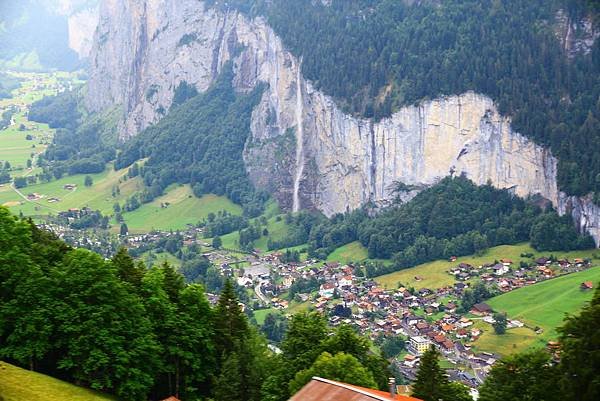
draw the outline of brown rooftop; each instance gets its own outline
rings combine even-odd
[[[396,400],[401,401],[422,401],[416,398],[400,395],[398,395],[394,398],[387,392],[365,388],[335,381],[317,377],[313,377],[311,381],[307,384],[297,393],[287,401],[392,401]]]

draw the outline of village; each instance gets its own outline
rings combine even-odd
[[[372,278],[365,277],[363,266],[311,259],[301,262],[283,262],[285,253],[280,251],[265,253],[259,251],[244,253],[229,249],[213,249],[208,239],[203,238],[203,229],[192,225],[181,231],[155,231],[146,234],[119,236],[100,234],[91,237],[63,224],[43,224],[44,228],[54,232],[62,239],[77,247],[115,251],[122,244],[126,245],[132,254],[137,255],[150,250],[162,250],[169,239],[176,239],[181,247],[198,246],[202,255],[218,268],[222,276],[232,278],[251,295],[251,303],[243,307],[256,310],[270,309],[287,316],[302,310],[314,310],[324,314],[332,327],[347,323],[374,340],[381,336],[406,338],[406,350],[393,360],[397,368],[408,381],[414,380],[422,354],[432,345],[439,349],[449,365],[448,373],[452,379],[474,388],[482,383],[493,365],[502,356],[481,350],[473,345],[482,334],[482,324],[492,330],[494,310],[484,301],[476,302],[465,311],[462,301],[466,292],[472,290],[477,282],[481,283],[495,295],[589,268],[590,260],[578,258],[571,260],[542,257],[523,263],[515,264],[512,260],[502,259],[477,266],[458,262],[445,273],[455,278],[453,285],[435,289],[423,288],[417,290],[398,283],[398,288],[384,288]],[[88,209],[64,211],[61,216],[67,224],[92,212]],[[523,327],[525,323],[507,316],[507,328]],[[592,282],[583,282],[581,286],[582,292],[593,287]],[[208,294],[208,298],[214,302],[219,298],[214,294]],[[542,334],[542,328],[530,327],[538,334]]]
[[[468,289],[472,288],[474,282],[471,278],[476,277],[489,288],[502,293],[567,274],[583,270],[591,267],[590,260],[576,259],[570,261],[539,258],[531,265],[513,266],[513,262],[507,259],[480,266],[473,266],[462,263],[447,272],[458,280],[453,286],[435,289],[424,288],[417,290],[400,286],[395,289],[385,289],[372,279],[364,277],[361,267],[331,262],[307,261],[303,263],[282,263],[278,260],[284,254],[278,252],[263,256],[255,255],[247,258],[251,266],[238,271],[237,284],[254,290],[265,306],[278,309],[284,314],[290,309],[298,310],[298,305],[321,312],[328,317],[330,326],[349,324],[374,340],[379,336],[401,336],[407,339],[406,346],[408,353],[401,354],[394,362],[407,380],[414,380],[419,364],[420,356],[432,345],[439,349],[446,359],[454,368],[447,370],[453,380],[460,381],[474,389],[482,383],[493,365],[502,356],[478,350],[472,345],[482,333],[481,322],[491,326],[494,322],[492,308],[484,302],[475,303],[469,310],[459,312],[461,300]],[[317,288],[294,294],[290,300],[291,289],[297,281],[319,283]],[[216,264],[226,256],[222,252],[215,250],[206,254]],[[235,275],[236,269],[232,269],[226,261],[220,264],[224,275]],[[506,328],[523,327],[524,323],[509,317]],[[593,288],[592,282],[584,282],[580,286],[583,291]],[[541,335],[542,328],[531,328]]]

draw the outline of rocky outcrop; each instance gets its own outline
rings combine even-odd
[[[250,20],[235,11],[223,11],[207,8],[198,0],[107,0],[102,3],[100,23],[96,32],[86,104],[93,111],[99,111],[120,103],[124,111],[121,135],[124,140],[159,120],[170,107],[175,89],[183,80],[204,91],[212,84],[226,63],[232,60],[235,74],[234,84],[238,91],[248,91],[261,82],[268,85],[252,116],[251,132],[244,155],[248,172],[255,184],[272,192],[284,207],[291,209],[308,208],[319,209],[328,215],[356,208],[368,201],[383,205],[395,196],[394,189],[400,185],[422,188],[435,183],[448,174],[464,174],[478,184],[489,182],[500,188],[507,188],[521,196],[540,194],[558,207],[564,198],[557,189],[556,178],[557,161],[550,152],[512,130],[509,119],[500,115],[492,100],[484,95],[469,93],[437,99],[401,109],[389,118],[376,122],[347,115],[338,108],[334,100],[315,89],[301,74],[301,63],[287,50],[272,29],[260,18]],[[572,199],[570,209],[582,227],[592,232],[598,228],[598,207],[578,205]]]
[[[600,37],[600,30],[594,24],[590,16],[585,16],[578,19],[571,18],[566,11],[561,9],[556,13],[555,20],[555,35],[560,42],[567,55],[572,58],[579,54],[590,54],[595,41]]]

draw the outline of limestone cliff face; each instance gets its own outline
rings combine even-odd
[[[267,83],[267,89],[252,115],[251,136],[246,145],[244,159],[251,178],[256,185],[273,193],[284,207],[291,209],[308,208],[319,209],[328,215],[356,208],[367,202],[386,204],[394,195],[394,188],[400,183],[421,188],[435,183],[448,174],[464,174],[480,185],[489,181],[499,188],[508,188],[522,196],[538,194],[551,201],[564,212],[571,211],[582,227],[598,235],[600,210],[590,202],[584,204],[573,198],[569,203],[558,191],[556,181],[556,160],[550,152],[512,130],[508,119],[500,115],[491,99],[480,94],[470,93],[437,99],[401,109],[390,117],[379,122],[356,118],[343,113],[331,98],[318,91],[301,75],[301,62],[285,49],[280,39],[261,18],[250,20],[234,11],[225,12],[207,8],[197,0],[106,0],[102,2],[92,55],[92,67],[86,101],[88,108],[96,112],[120,103],[124,112],[121,134],[124,140],[159,120],[170,107],[175,89],[183,80],[203,91],[212,84],[226,63],[232,60],[235,74],[234,83],[238,91],[248,91],[260,83]]]

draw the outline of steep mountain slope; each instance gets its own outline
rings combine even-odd
[[[171,104],[176,88],[184,81],[204,92],[213,84],[228,60],[234,63],[234,86],[239,91],[247,92],[263,81],[269,86],[252,115],[251,135],[246,144],[244,158],[249,176],[256,186],[275,194],[282,205],[290,209],[313,208],[330,215],[358,207],[367,202],[386,204],[394,195],[397,188],[417,189],[433,184],[449,174],[464,174],[480,185],[488,181],[500,188],[509,188],[521,196],[538,194],[551,201],[562,213],[573,212],[579,225],[600,240],[600,209],[587,198],[569,197],[559,191],[557,184],[557,160],[549,150],[534,143],[511,128],[511,119],[499,112],[496,103],[488,96],[470,91],[420,102],[416,105],[401,107],[388,117],[377,120],[345,114],[334,99],[319,90],[302,75],[302,61],[288,50],[264,18],[247,16],[224,5],[212,8],[195,0],[146,0],[139,2],[124,0],[103,1],[99,28],[96,33],[86,102],[91,111],[100,111],[119,103],[125,110],[121,138],[128,138],[160,120]],[[296,141],[283,140],[287,135],[295,135]]]

